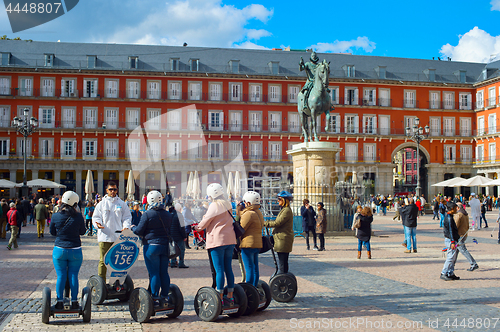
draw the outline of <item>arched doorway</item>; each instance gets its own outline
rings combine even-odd
[[[421,194],[428,198],[428,170],[426,166],[430,158],[428,152],[420,146],[420,154],[417,160],[417,151],[415,143],[408,142],[400,145],[392,152],[393,172],[393,183],[394,193],[397,194],[406,195],[412,193],[416,193],[417,181],[419,175],[420,179]]]

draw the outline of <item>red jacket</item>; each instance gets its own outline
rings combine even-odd
[[[8,223],[12,226],[18,226],[17,220],[18,216],[18,212],[16,209],[16,207],[12,207],[7,213],[7,217]]]
[[[419,212],[420,211],[422,210],[421,201],[418,199],[417,198],[415,203],[418,208]]]

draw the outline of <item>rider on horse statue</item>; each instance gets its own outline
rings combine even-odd
[[[310,58],[310,62],[304,63],[302,56],[299,65],[300,71],[306,70],[307,81],[300,91],[305,95],[305,102],[302,109],[307,110],[308,106],[307,100],[314,84],[315,74],[318,65],[319,59],[317,55],[313,49]],[[327,92],[330,93],[330,89],[327,89]]]

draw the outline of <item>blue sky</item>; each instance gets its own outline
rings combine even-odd
[[[429,59],[440,56],[450,57],[455,61],[487,62],[494,55],[500,53],[500,0],[454,1],[330,1],[310,2],[291,0],[287,1],[191,0],[156,1],[152,0],[81,0],[73,10],[55,20],[13,35],[5,10],[0,12],[0,35],[41,41],[96,42],[181,45],[185,42],[190,46],[259,48],[273,48],[288,47],[295,49],[314,48],[321,52],[346,52],[357,54]]]

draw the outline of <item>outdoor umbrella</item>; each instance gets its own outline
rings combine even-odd
[[[94,187],[93,172],[90,170],[88,170],[87,173],[85,185],[84,189],[85,189],[86,196],[86,200],[88,201],[92,199],[92,194],[94,191]]]
[[[127,199],[127,200],[132,201],[135,199],[135,181],[132,170],[129,171],[129,172],[126,189],[126,193],[128,194]]]
[[[227,180],[226,186],[227,194],[228,198],[231,200],[231,198],[234,193],[233,177],[232,172],[229,172],[229,174]]]
[[[450,187],[460,183],[467,180],[461,177],[454,177],[456,178],[449,179],[432,185],[430,186],[439,187]]]
[[[31,188],[66,188],[66,186],[58,183],[43,179],[34,179],[36,180],[27,181],[27,186]],[[14,186],[19,188],[23,186],[23,183],[18,183]]]
[[[16,183],[15,182],[7,181],[9,180],[0,179],[0,188],[12,188],[16,187]]]
[[[238,171],[235,172],[234,185],[234,189],[233,191],[236,198],[242,197],[241,196],[241,181],[240,172]]]
[[[484,185],[486,186],[500,186],[500,179],[495,179],[497,180],[492,180],[489,182]]]
[[[194,173],[193,180],[192,188],[193,194],[193,198],[198,198],[201,194],[199,178],[198,172],[197,169]]]
[[[455,187],[461,187],[459,186],[468,187],[474,187],[472,186],[483,187],[488,186],[487,183],[492,181],[492,179],[477,175],[462,182],[452,186]]]
[[[354,171],[352,177],[352,184],[357,184],[358,181],[357,176],[357,172]]]
[[[192,195],[193,181],[193,172],[190,172],[189,175],[187,184],[185,193],[190,196]]]

